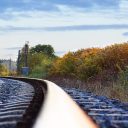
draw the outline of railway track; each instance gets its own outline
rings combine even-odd
[[[0,78],[0,128],[42,128],[42,127],[47,128],[55,127],[56,128],[113,128],[128,128],[128,104],[123,104],[116,100],[112,100],[105,98],[107,97],[93,95],[92,93],[82,91],[77,89],[65,88],[60,88],[53,83],[48,81],[42,80],[31,79],[21,78],[11,78]],[[72,99],[66,94],[67,92],[72,98]]]

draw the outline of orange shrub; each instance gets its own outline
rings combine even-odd
[[[89,78],[96,76],[98,76],[104,80],[112,80],[113,78],[117,78],[118,74],[119,74],[120,70],[125,70],[125,69],[128,64],[128,43],[125,43],[121,44],[116,44],[106,47],[102,49],[98,48],[94,48],[82,49],[75,52],[70,52],[63,56],[62,58],[58,58],[52,65],[50,72],[52,74],[54,74],[66,76],[72,76],[79,79],[86,80]]]

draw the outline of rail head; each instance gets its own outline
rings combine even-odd
[[[37,120],[34,126],[34,128],[43,128],[41,127],[48,128],[84,128],[98,128],[90,118],[88,115],[86,115],[84,111],[80,109],[80,108],[65,92],[59,87],[55,84],[49,81],[45,80],[43,80],[47,85],[47,94],[44,105],[41,111],[40,110],[40,115],[39,115]]]
[[[59,87],[55,84],[49,81],[40,79],[19,78],[17,78],[11,77],[7,77],[5,78],[20,80],[31,84],[35,84],[42,85],[42,89],[45,96],[44,97],[43,104],[38,115],[36,120],[33,126],[33,128],[71,128],[98,128],[98,127],[92,120],[68,95]]]

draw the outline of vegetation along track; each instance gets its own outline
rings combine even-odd
[[[48,128],[52,127],[59,128],[72,128],[70,127],[77,128],[99,128],[97,127],[106,128],[128,128],[128,104],[123,104],[116,100],[107,99],[106,97],[102,96],[96,96],[91,93],[72,88],[60,88],[53,83],[48,81],[44,81],[35,79],[17,78],[0,78],[0,128],[28,128],[32,127],[37,128],[41,128],[43,127]],[[69,94],[75,102],[73,102],[70,98],[65,92]],[[83,110],[80,109],[76,104],[77,103]]]

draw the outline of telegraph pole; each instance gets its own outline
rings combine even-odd
[[[11,59],[10,57],[9,64],[9,70],[11,73]]]
[[[28,46],[29,42],[27,41],[24,46],[23,48],[24,60],[24,67],[22,67],[22,74],[26,76],[29,74],[28,60],[28,56],[29,44]]]
[[[17,66],[17,72],[20,72],[20,65],[19,67],[21,55],[21,50],[19,50],[18,53]]]
[[[25,59],[25,67],[28,67],[28,50],[29,48],[28,43],[30,42],[27,42],[24,47],[24,51]]]

